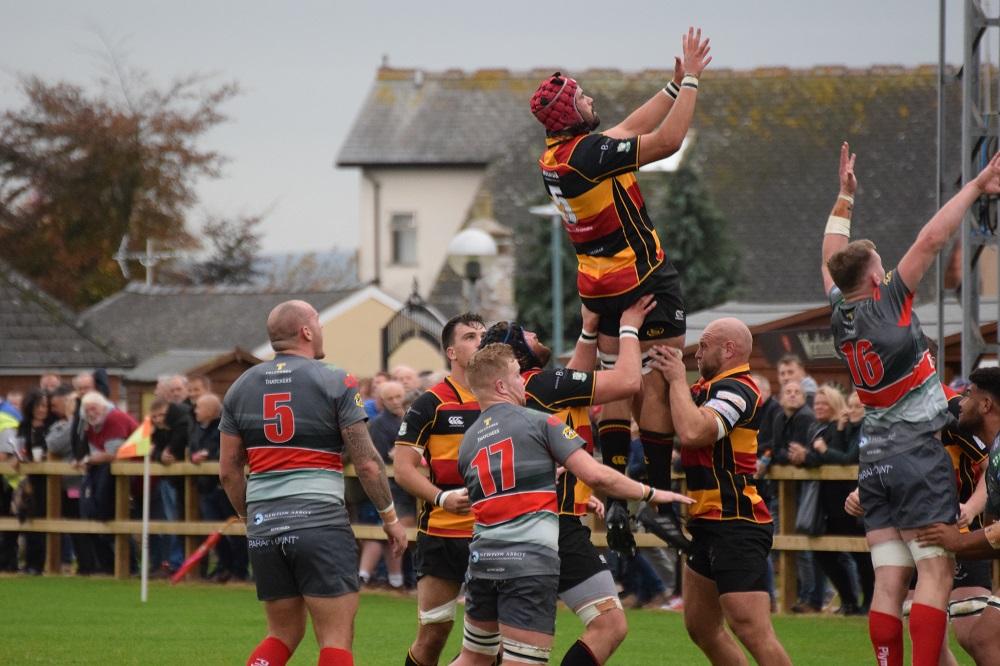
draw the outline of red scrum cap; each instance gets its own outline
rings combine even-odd
[[[542,82],[531,97],[530,104],[531,111],[538,121],[544,125],[548,132],[558,132],[580,124],[585,121],[576,106],[575,99],[576,92],[579,86],[575,79],[568,77],[563,77],[560,72],[555,72],[552,76]]]

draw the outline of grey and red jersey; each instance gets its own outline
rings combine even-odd
[[[249,536],[268,536],[294,529],[332,524],[346,524],[342,454],[344,446],[341,429],[366,419],[356,379],[345,371],[324,363],[295,355],[281,354],[248,370],[227,390],[219,431],[240,437],[246,449],[250,471],[246,493]]]
[[[912,434],[938,431],[950,421],[947,400],[937,379],[934,364],[918,319],[912,308],[914,295],[896,271],[890,271],[869,299],[847,303],[836,286],[829,293],[833,309],[831,325],[837,354],[847,363],[855,387],[866,411],[860,444],[861,462],[872,462],[906,450],[923,440]]]
[[[469,573],[472,577],[498,579],[539,575],[558,575],[560,567],[558,552],[559,526],[555,471],[556,463],[561,465],[575,451],[586,447],[586,442],[571,428],[554,415],[546,415],[518,406],[503,403],[493,405],[483,411],[464,436],[459,451],[459,467],[469,491],[469,499],[475,519],[473,538],[470,547]]]

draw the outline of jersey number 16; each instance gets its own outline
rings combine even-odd
[[[865,338],[854,343],[849,341],[843,343],[840,348],[849,367],[855,386],[864,386],[870,388],[877,386],[884,376],[884,365],[877,352],[872,349],[873,343]]]

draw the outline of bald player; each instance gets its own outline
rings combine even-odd
[[[725,629],[724,621],[761,666],[792,664],[773,629],[770,619],[770,600],[767,582],[767,561],[772,545],[773,529],[771,516],[755,485],[757,440],[760,418],[760,392],[750,376],[749,358],[753,339],[747,326],[733,317],[711,321],[702,334],[695,356],[701,379],[689,390],[680,351],[664,346],[656,346],[651,353],[653,367],[661,372],[669,385],[669,398],[689,495],[696,500],[689,513],[688,529],[693,537],[683,574],[684,620],[689,635],[712,663],[734,666],[748,663],[743,650]]]
[[[398,554],[406,547],[406,532],[397,518],[382,459],[369,437],[357,380],[345,371],[323,363],[323,337],[317,311],[305,301],[292,300],[277,305],[268,316],[267,330],[276,358],[248,369],[231,387],[225,397],[221,426],[220,479],[237,514],[247,517],[247,535],[258,597],[264,604],[269,633],[249,657],[248,665],[284,666],[303,637],[308,611],[320,649],[320,666],[352,666],[353,621],[358,605],[357,547],[344,504],[343,454],[348,454],[364,490],[381,515],[391,549]],[[249,463],[249,480],[243,473]]]

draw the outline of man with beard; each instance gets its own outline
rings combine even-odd
[[[663,159],[679,151],[693,117],[701,72],[711,62],[709,40],[702,38],[700,29],[691,28],[682,38],[683,59],[675,58],[674,79],[617,125],[597,134],[600,121],[593,102],[577,81],[558,72],[541,83],[530,100],[531,112],[546,129],[546,148],[539,160],[545,190],[562,214],[564,226],[574,246],[578,261],[578,288],[582,303],[600,316],[599,329],[593,332],[604,368],[612,368],[619,352],[620,315],[642,295],[653,294],[658,304],[634,329],[645,351],[658,342],[682,349],[686,327],[685,310],[678,272],[666,255],[645,207],[635,174],[641,166]],[[607,460],[622,461],[618,471],[624,471],[630,447],[629,416],[634,412],[648,465],[649,482],[656,488],[669,489],[673,434],[665,383],[658,373],[644,374],[637,410],[628,400],[604,407],[598,434]],[[673,507],[663,505],[649,515],[668,525],[663,529],[680,530]],[[607,511],[613,522],[621,522],[626,510],[622,503],[612,503]]]
[[[693,541],[683,573],[684,620],[689,635],[713,664],[739,665],[748,664],[743,650],[725,629],[726,624],[761,666],[792,664],[771,626],[767,561],[772,545],[773,529],[771,516],[755,485],[757,435],[759,428],[760,393],[750,376],[749,358],[752,347],[752,335],[744,323],[730,317],[712,321],[704,330],[695,356],[701,378],[689,391],[681,352],[666,346],[653,347],[652,364],[668,382],[673,417],[681,448],[681,460],[686,476],[688,493],[694,500],[688,525]]]

